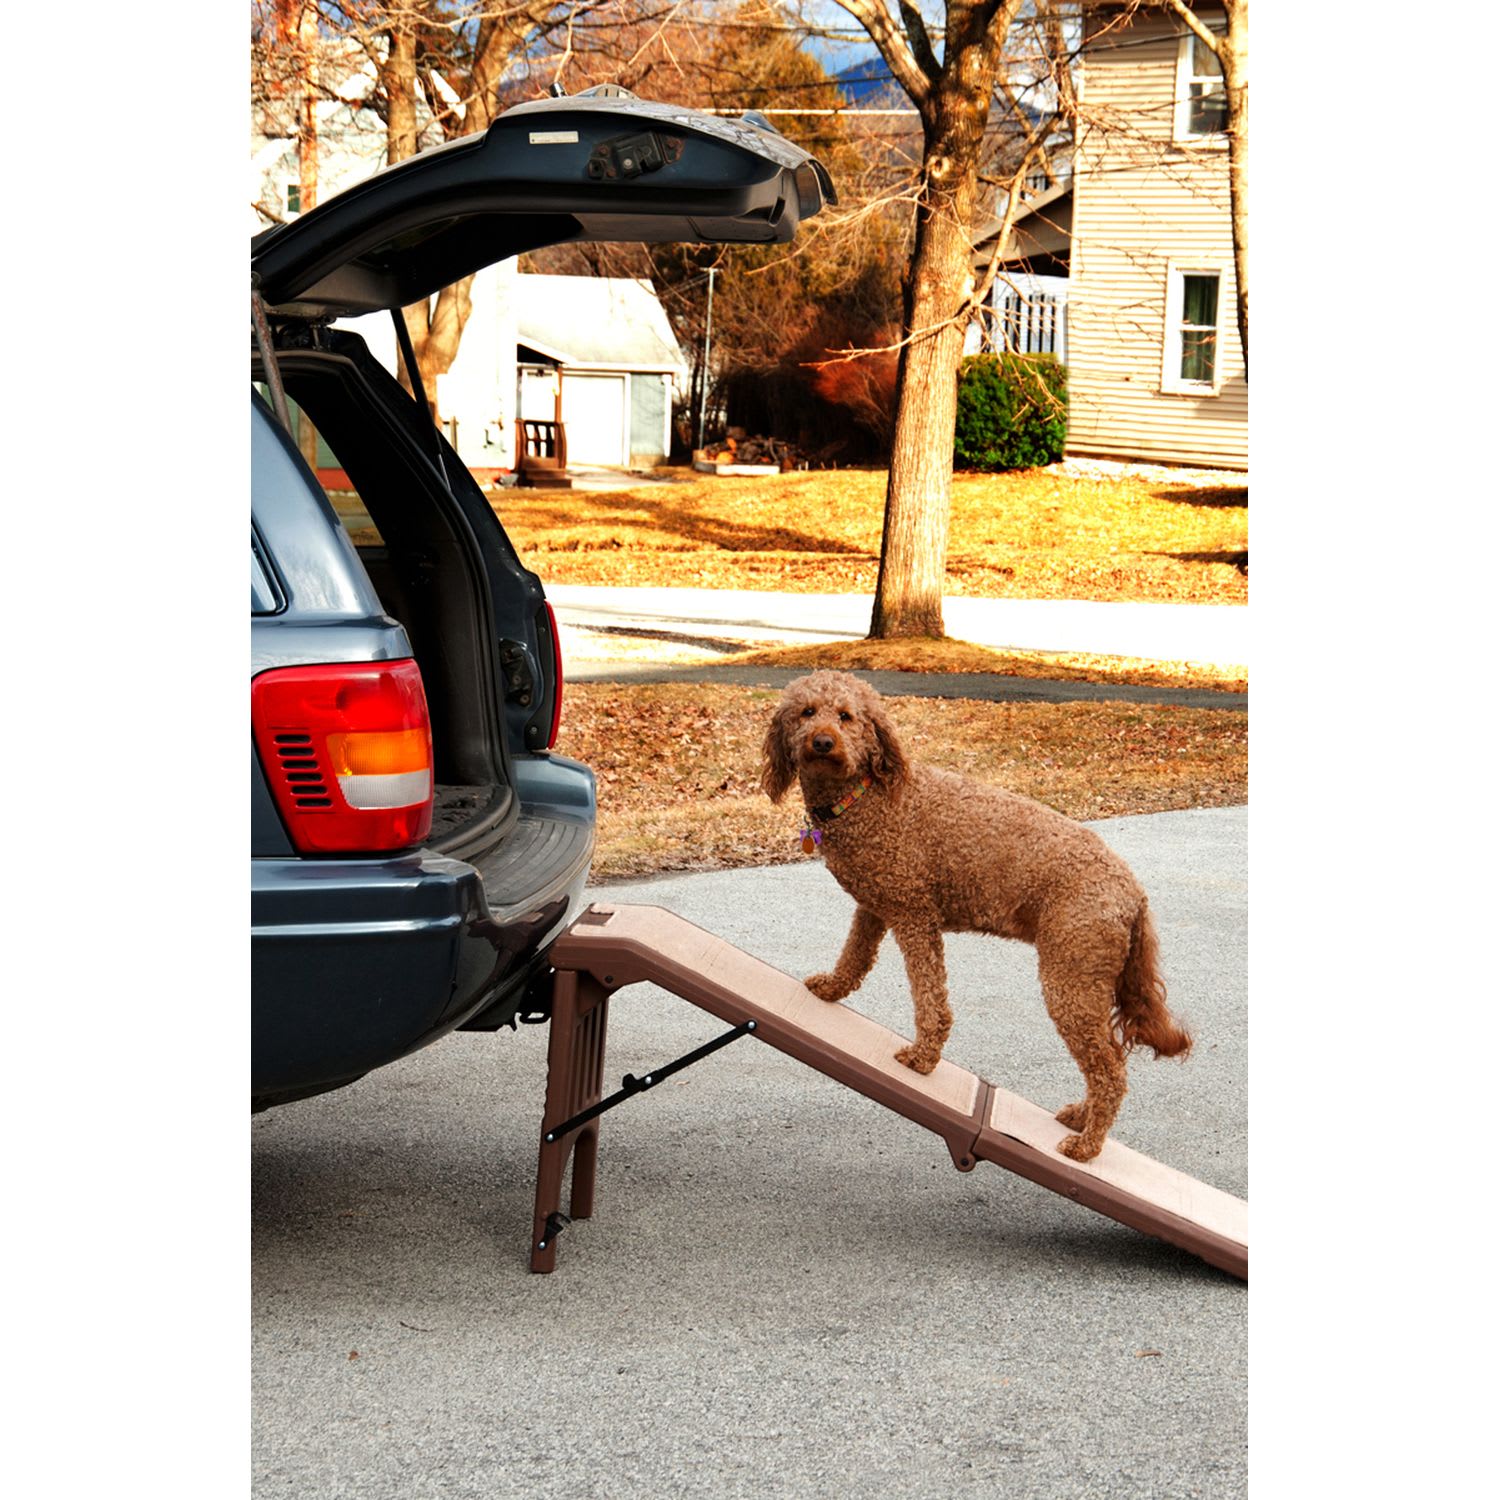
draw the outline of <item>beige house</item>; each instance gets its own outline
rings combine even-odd
[[[1003,252],[994,303],[1008,314],[991,320],[990,344],[1020,348],[1007,331],[1035,324],[1047,300],[1063,305],[1049,314],[1058,327],[1056,351],[1069,367],[1069,453],[1248,468],[1248,384],[1236,322],[1223,83],[1216,59],[1175,16],[1152,7],[1124,19],[1124,8],[1090,7],[1082,65],[1081,117],[1070,183],[1028,201]],[[1222,6],[1206,3],[1194,7],[1214,32],[1224,30]],[[998,222],[976,244],[975,266],[988,263]]]

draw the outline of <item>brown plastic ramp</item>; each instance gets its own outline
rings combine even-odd
[[[553,1269],[563,1168],[576,1145],[572,1217],[591,1213],[598,1120],[558,1135],[558,1127],[599,1100],[608,994],[626,985],[648,980],[736,1026],[751,1021],[758,1038],[941,1136],[960,1171],[984,1158],[1143,1232],[1168,1240],[1241,1279],[1248,1277],[1248,1205],[1110,1140],[1096,1161],[1079,1166],[1055,1151],[1067,1130],[1045,1111],[944,1060],[925,1077],[894,1061],[906,1039],[844,1005],[821,1002],[797,980],[660,907],[593,905],[553,944],[550,957],[557,974],[532,1252],[533,1270]]]

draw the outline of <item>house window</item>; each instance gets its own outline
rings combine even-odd
[[[1216,394],[1219,370],[1218,345],[1223,274],[1219,269],[1169,267],[1164,344],[1162,390],[1169,393]]]
[[[1174,134],[1178,140],[1223,134],[1227,127],[1227,101],[1221,65],[1212,48],[1192,33],[1183,34],[1180,46],[1178,68],[1177,111]]]
[[[286,183],[286,209],[288,213],[300,213],[300,183]]]

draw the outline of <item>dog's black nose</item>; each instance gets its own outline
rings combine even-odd
[[[817,754],[828,754],[833,750],[835,742],[831,736],[826,734],[821,734],[813,738],[812,747]]]

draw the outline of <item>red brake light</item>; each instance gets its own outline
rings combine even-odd
[[[564,679],[561,646],[555,613],[549,601],[544,603],[551,637],[555,684],[551,723],[546,747],[549,751],[554,747],[559,733]]]
[[[414,660],[394,662],[305,666],[266,671],[252,680],[252,730],[274,796],[295,847],[305,853],[387,852],[417,844],[429,834],[432,820],[433,762],[429,717],[420,671]]]

